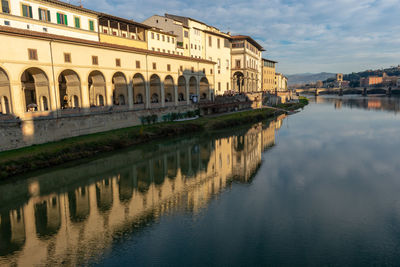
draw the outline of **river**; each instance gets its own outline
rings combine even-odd
[[[102,156],[92,160],[64,166],[29,175],[17,181],[0,184],[0,266],[53,266],[57,265],[122,266],[320,266],[395,266],[400,264],[400,132],[400,98],[348,96],[324,96],[311,99],[310,104],[301,112],[288,117],[282,116],[272,121],[232,130],[157,142]]]

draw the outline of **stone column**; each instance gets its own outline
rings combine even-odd
[[[113,86],[112,82],[107,82],[106,85],[106,101],[105,105],[109,106],[113,106]]]
[[[186,100],[188,106],[190,104],[190,100],[189,87],[189,80],[185,78],[186,86],[185,84],[186,88]]]
[[[81,86],[81,102],[80,104],[84,111],[84,113],[89,113],[90,107],[90,98],[89,93],[88,82],[86,81],[82,81]]]
[[[178,85],[173,85],[174,89],[174,98],[175,106],[178,106]]]
[[[134,106],[133,105],[133,81],[131,81],[127,84],[128,94],[128,106],[130,110],[132,110]]]
[[[150,86],[149,82],[145,82],[144,85],[145,83],[145,97],[146,101],[145,106],[146,109],[150,109]]]
[[[21,87],[21,82],[18,82],[14,81],[10,83],[10,91],[11,99],[9,99],[9,103],[12,113],[16,115],[21,117],[25,113],[27,109],[24,105],[25,102],[24,97],[24,92]]]
[[[160,89],[161,107],[165,107],[165,94],[164,83],[160,81]]]

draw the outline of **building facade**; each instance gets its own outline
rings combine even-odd
[[[99,41],[98,30],[98,13],[84,8],[59,1],[53,0],[2,0],[0,3],[1,7],[0,20],[0,26],[6,26],[20,29],[71,37],[94,41]]]
[[[276,73],[275,76],[275,81],[276,91],[282,91],[280,92],[286,91],[288,90],[288,86],[287,84],[288,82],[287,77],[286,77],[281,73]]]
[[[266,59],[262,59],[263,64],[262,67],[263,68],[262,73],[262,90],[265,92],[274,92],[275,90],[275,80],[276,66],[277,62],[275,61],[270,60]]]
[[[261,91],[262,85],[262,59],[261,55],[264,50],[263,47],[250,37],[248,36],[232,36],[231,53],[232,68],[231,71],[233,90],[240,93],[253,92]]]

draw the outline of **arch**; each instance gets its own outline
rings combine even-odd
[[[90,107],[103,106],[106,104],[104,101],[106,94],[106,84],[104,76],[100,71],[93,71],[89,74],[88,78],[89,98]]]
[[[178,101],[181,102],[185,101],[187,100],[186,89],[186,80],[184,76],[180,76],[178,79]]]
[[[240,92],[238,93],[244,92],[244,74],[241,72],[235,72],[233,76],[234,84],[233,82],[234,90],[238,92]]]
[[[128,94],[128,90],[127,81],[125,76],[122,72],[118,72],[113,75],[112,81],[113,85],[113,104],[116,105],[127,105]]]
[[[113,191],[112,180],[111,178],[107,178],[105,179],[97,182],[96,185],[96,194],[97,206],[99,210],[100,211],[104,213],[110,210],[113,204]]]
[[[158,75],[154,74],[150,77],[150,95],[151,97],[150,101],[151,105],[156,105],[160,103],[161,103],[161,81]]]
[[[165,77],[164,83],[165,101],[166,104],[171,104],[175,103],[175,98],[176,100],[175,93],[174,82],[173,78],[169,75]]]
[[[191,78],[190,76],[189,83],[189,94],[191,98],[193,95],[197,95],[197,80],[193,75]]]
[[[6,256],[20,250],[24,246],[26,238],[24,213],[21,207],[14,210],[5,209],[0,212],[0,256]]]
[[[122,170],[121,173],[120,172],[118,181],[119,191],[119,199],[121,203],[126,203],[130,201],[133,195],[135,188],[135,181],[134,181],[132,172],[130,168],[129,168]]]
[[[132,81],[133,81],[133,99],[134,105],[142,105],[146,104],[146,90],[144,77],[140,74],[138,73],[136,74],[135,74]]]
[[[11,100],[11,95],[10,84],[8,76],[5,71],[1,68],[0,69],[0,115],[3,114],[10,114],[11,112],[11,104],[10,106]]]
[[[50,99],[49,86],[49,82],[47,76],[45,72],[38,68],[29,68],[22,73],[21,77],[22,89],[24,92],[25,106],[25,110],[30,112],[39,111],[46,111],[50,109],[48,101]]]
[[[209,99],[209,83],[206,77],[202,77],[200,81],[200,98],[201,100],[205,100]]]
[[[54,196],[37,203],[34,206],[34,210],[36,230],[37,235],[41,238],[46,238],[55,235],[61,227],[61,213],[59,197],[58,196]]]
[[[75,71],[67,69],[61,72],[58,78],[59,93],[61,110],[62,109],[75,108],[79,108],[81,105],[81,84],[80,79],[78,75]]]
[[[90,201],[89,190],[87,187],[83,186],[76,189],[72,191],[68,192],[68,196],[69,210],[70,218],[72,222],[81,222],[88,218],[90,213]]]

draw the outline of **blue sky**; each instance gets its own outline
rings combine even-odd
[[[289,0],[208,0],[198,1],[162,0],[83,0],[84,7],[113,14],[119,16],[141,22],[151,15],[168,13],[192,17],[218,28],[223,31],[229,31],[233,34],[241,34],[250,35],[263,45],[267,50],[263,56],[278,61],[278,70],[286,74],[310,72],[341,72],[346,73],[368,69],[396,66],[400,63],[400,0],[386,0],[382,1],[366,0],[305,0],[301,1]],[[77,0],[69,1],[76,4]]]

